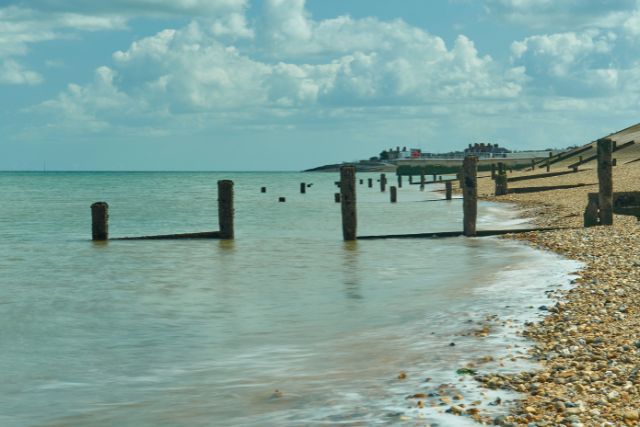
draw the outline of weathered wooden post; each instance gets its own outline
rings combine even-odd
[[[340,168],[341,180],[341,188],[340,186],[343,236],[344,241],[349,241],[356,240],[357,232],[356,198],[355,177],[355,167],[351,166],[343,166]]]
[[[397,184],[398,188],[402,188],[402,175],[398,175],[397,178]]]
[[[533,171],[535,168],[535,161],[532,157],[531,162],[531,170]]]
[[[439,175],[439,177],[438,175],[439,181],[443,181],[443,179],[442,175]]]
[[[340,193],[335,193],[334,195],[334,199],[336,203],[340,203],[341,201],[341,197]]]
[[[423,191],[424,191],[425,185],[425,176],[424,172],[421,172],[420,179],[420,190]]]
[[[301,184],[300,182],[300,192],[301,194],[305,194],[306,192],[306,183],[302,182]]]
[[[581,155],[579,155],[579,162],[582,163],[583,161],[583,156]]]
[[[572,166],[572,172],[576,173],[577,171],[578,173],[578,166]]]
[[[266,187],[261,187],[261,193],[266,193],[267,189]]]
[[[380,190],[381,192],[385,192],[386,188],[386,176],[383,172],[381,175],[380,173]]]
[[[546,171],[549,172],[550,172],[550,162],[548,159],[546,162]]]
[[[409,184],[413,184],[413,175],[409,175]]]
[[[446,181],[445,184],[445,192],[446,200],[452,200],[452,185],[451,181]]]
[[[362,185],[364,181],[363,179],[359,179],[359,185]]]
[[[495,181],[495,195],[497,196],[506,195],[508,192],[508,181],[507,176],[505,172],[504,172],[497,175]]]
[[[368,187],[371,188],[373,187],[373,180],[372,178],[368,178]]]
[[[491,163],[491,179],[494,180],[495,180],[496,176],[496,168],[494,163]]]
[[[468,236],[476,236],[477,204],[477,168],[478,158],[474,156],[469,156],[464,158],[463,167],[463,211],[464,215],[463,220],[463,235]]]
[[[220,239],[234,239],[234,208],[233,181],[229,180],[218,180],[218,210],[220,233]]]
[[[279,197],[278,200],[278,202],[282,203],[286,202],[286,198],[284,197]]]
[[[612,163],[611,163],[613,167],[617,166],[617,160],[618,159],[614,158],[612,159]]]
[[[588,203],[583,215],[584,227],[590,227],[599,225],[598,202],[598,194],[592,193],[588,193]],[[591,197],[595,195],[597,197]]]
[[[397,201],[397,189],[395,186],[391,186],[390,189],[390,202],[392,203],[396,203]]]
[[[611,160],[612,158],[613,140],[606,138],[597,140],[598,171],[599,189],[599,213],[600,225],[613,225],[613,193],[612,170]]]
[[[432,182],[436,182],[437,174],[432,174]]]
[[[103,241],[108,240],[108,204],[105,202],[96,202],[91,205],[92,223],[92,241]]]

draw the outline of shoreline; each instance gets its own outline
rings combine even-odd
[[[615,215],[614,226],[582,228],[582,212],[586,203],[586,193],[598,188],[561,190],[496,197],[490,196],[493,182],[479,182],[479,193],[484,193],[483,200],[513,203],[537,225],[577,227],[572,229],[509,235],[500,237],[524,242],[534,248],[555,253],[583,264],[572,288],[559,294],[561,298],[549,311],[542,321],[528,324],[521,334],[534,343],[528,355],[530,361],[539,363],[540,370],[511,375],[490,374],[475,377],[487,387],[519,391],[525,394],[511,408],[510,415],[494,419],[483,417],[480,422],[501,425],[534,426],[569,425],[575,426],[604,425],[639,425],[640,377],[637,370],[640,365],[640,321],[637,308],[640,298],[640,229],[634,217]],[[632,191],[636,182],[640,182],[640,170],[632,165],[614,168],[614,183],[616,191]],[[545,184],[597,182],[596,170],[590,169],[575,174],[545,179]]]

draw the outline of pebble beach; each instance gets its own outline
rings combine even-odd
[[[544,308],[549,313],[542,321],[526,324],[521,334],[534,342],[528,357],[539,364],[540,370],[510,375],[486,373],[475,378],[488,388],[512,390],[522,393],[522,398],[510,407],[510,415],[495,418],[475,413],[474,419],[483,424],[526,426],[640,426],[640,227],[635,217],[615,215],[614,226],[583,228],[583,213],[587,203],[587,193],[598,191],[598,179],[594,161],[578,172],[550,178],[515,182],[509,188],[572,184],[588,184],[582,187],[493,197],[493,181],[489,178],[479,179],[478,192],[482,199],[516,204],[539,227],[567,227],[559,230],[508,235],[503,238],[522,240],[541,250],[552,251],[570,259],[580,261],[584,265],[570,290],[558,293],[554,304]],[[640,164],[626,161],[613,169],[614,191],[637,191],[640,180]],[[544,173],[541,168],[533,172],[516,172],[509,176]]]

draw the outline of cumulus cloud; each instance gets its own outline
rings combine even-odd
[[[9,59],[4,60],[0,60],[0,84],[25,84],[32,85],[40,83],[42,80],[42,76],[36,72],[24,69],[24,67],[18,63]]]
[[[612,28],[621,24],[629,14],[638,9],[638,0],[606,0],[597,2],[578,0],[485,0],[489,12],[514,23],[538,29],[546,28],[578,29],[589,27]]]
[[[126,49],[114,53],[110,69],[118,76],[109,80],[112,91],[96,91],[102,86],[95,82],[85,87],[72,87],[56,99],[43,104],[41,108],[56,108],[59,112],[72,111],[67,104],[80,103],[83,111],[96,117],[108,117],[104,110],[86,100],[92,96],[113,96],[118,100],[111,108],[122,110],[121,102],[136,102],[129,114],[153,114],[143,109],[152,106],[157,114],[169,112],[183,118],[187,114],[204,114],[232,119],[234,115],[245,118],[249,111],[280,118],[293,114],[324,115],[326,110],[344,108],[374,108],[384,106],[431,106],[437,103],[467,103],[472,100],[511,100],[520,93],[525,76],[523,67],[503,67],[487,55],[481,55],[472,40],[460,35],[449,48],[441,38],[399,20],[383,21],[374,18],[356,19],[347,16],[320,21],[314,20],[305,9],[303,0],[268,0],[262,21],[245,33],[240,44],[230,44],[219,36],[230,28],[196,21],[181,29],[167,29],[134,42]],[[246,21],[238,21],[235,29],[245,28]],[[230,31],[242,35],[243,31]],[[267,55],[254,55],[266,51]]]

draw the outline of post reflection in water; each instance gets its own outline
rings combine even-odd
[[[357,241],[345,241],[343,244],[343,280],[345,287],[345,293],[347,298],[357,300],[363,299],[361,292],[361,278],[359,272],[359,255],[360,255]]]

